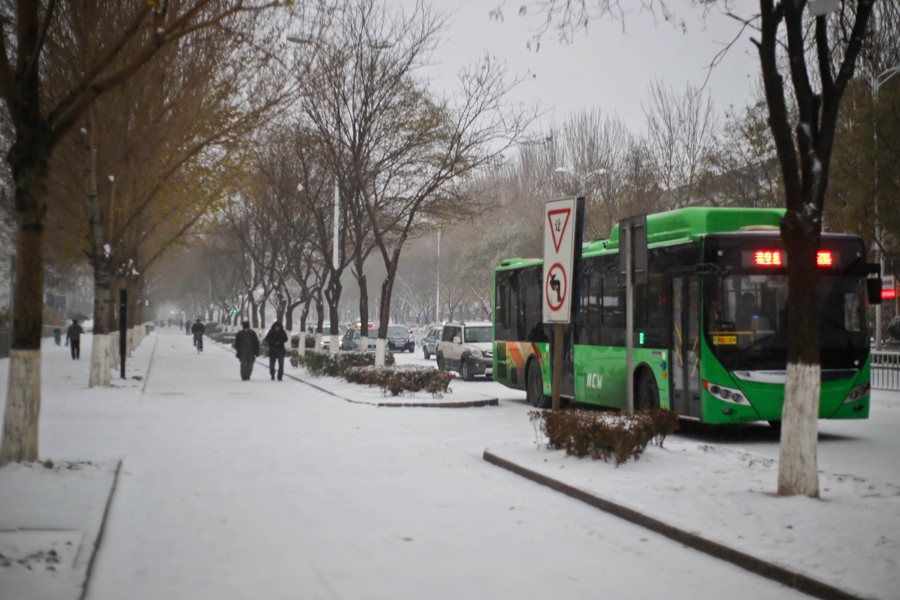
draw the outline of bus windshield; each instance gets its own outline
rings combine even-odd
[[[704,316],[706,341],[712,352],[728,371],[743,370],[785,370],[787,361],[788,331],[788,280],[783,268],[770,275],[753,268],[745,269],[733,262],[721,275],[709,276],[705,285]],[[850,268],[820,275],[820,361],[823,370],[862,368],[868,349],[868,333],[866,323],[866,295],[865,276]]]

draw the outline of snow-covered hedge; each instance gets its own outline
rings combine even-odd
[[[378,385],[385,394],[389,393],[393,396],[397,396],[404,392],[411,392],[426,391],[434,397],[442,397],[454,375],[448,372],[438,370],[434,368],[415,365],[398,366],[378,368],[372,367],[352,367],[345,370],[343,376],[348,382],[369,385]]]
[[[347,368],[354,367],[374,366],[375,356],[374,352],[342,351],[332,355],[329,351],[308,351],[301,357],[297,351],[293,350],[291,354],[291,364],[295,366],[304,365],[313,376],[341,376]],[[394,356],[385,348],[385,365],[390,366],[394,364]]]
[[[535,428],[546,436],[549,449],[565,449],[568,455],[607,460],[614,456],[617,466],[625,462],[631,457],[637,460],[648,444],[655,441],[661,448],[666,436],[678,429],[678,414],[672,411],[657,409],[636,412],[633,417],[617,412],[578,409],[568,410],[530,411],[529,416]]]

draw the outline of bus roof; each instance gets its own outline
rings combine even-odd
[[[648,246],[694,241],[709,233],[735,232],[752,228],[779,228],[781,220],[786,211],[782,209],[689,207],[647,216]],[[613,228],[609,240],[599,240],[583,243],[583,250],[585,254],[607,251],[617,251],[619,247],[619,227],[617,223]],[[513,258],[502,262],[499,268],[518,268],[542,263],[540,259],[529,259]]]
[[[742,229],[759,227],[779,228],[785,209],[719,208],[690,207],[647,216],[647,229],[648,245],[679,241],[698,241],[702,235],[711,233],[736,232]],[[619,227],[617,223],[612,230],[609,240],[600,243],[607,249],[617,249],[619,245]],[[598,243],[591,241],[590,246]]]

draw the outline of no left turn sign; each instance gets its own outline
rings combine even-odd
[[[561,307],[567,297],[568,285],[568,278],[566,273],[561,264],[555,263],[548,271],[549,275],[545,283],[545,299],[551,310],[558,311]]]
[[[545,291],[543,301],[543,322],[565,324],[570,321],[571,307],[571,295],[570,290],[572,279],[574,250],[575,246],[578,201],[575,197],[545,202],[544,233],[543,278]]]

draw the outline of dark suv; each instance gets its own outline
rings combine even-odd
[[[387,333],[387,342],[391,351],[396,352],[408,351],[411,353],[415,351],[415,337],[409,332],[407,328],[401,325],[389,325]]]

